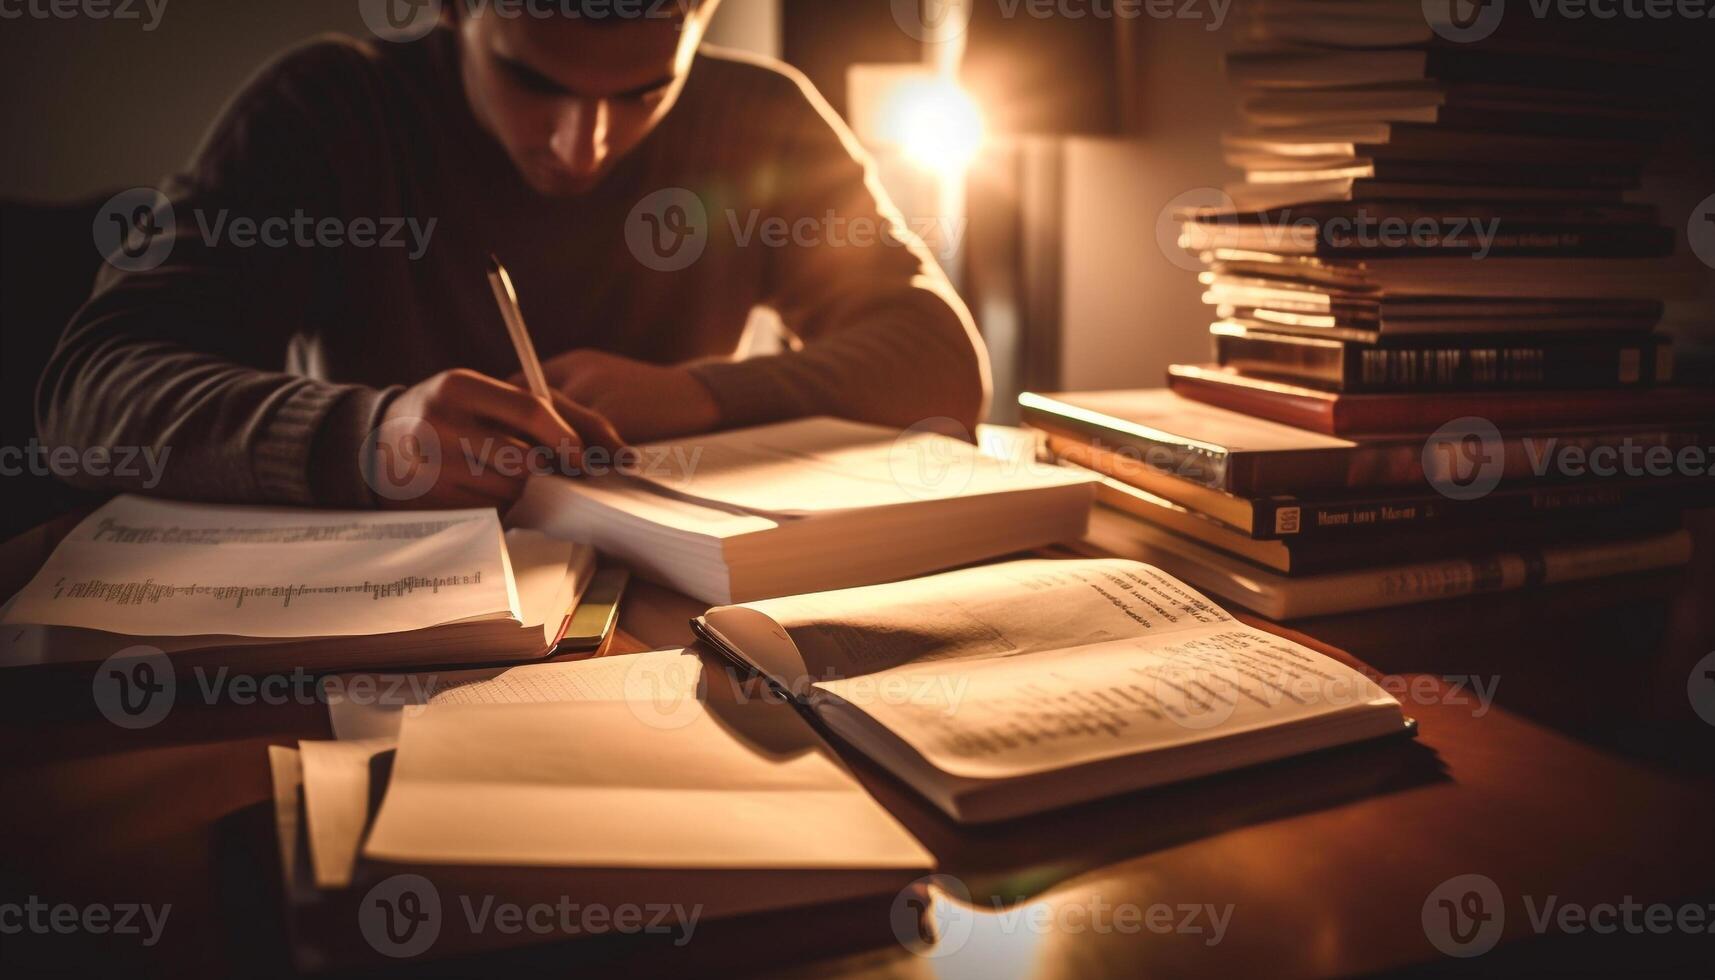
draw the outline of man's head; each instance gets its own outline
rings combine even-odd
[[[545,196],[567,196],[586,192],[655,128],[676,102],[717,0],[465,0],[447,5],[456,31],[464,89],[476,120],[502,144],[528,185]]]

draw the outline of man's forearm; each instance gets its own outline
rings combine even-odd
[[[692,367],[693,374],[709,388],[720,406],[723,427],[760,424],[822,413],[902,428],[930,418],[948,417],[973,430],[987,408],[989,378],[983,348],[961,305],[950,304],[933,288],[917,288],[907,295],[851,313],[837,329],[821,331],[800,351],[733,362],[705,362]]]
[[[159,342],[105,339],[78,333],[75,327],[51,360],[38,393],[38,424],[44,440],[53,445],[145,456],[159,462],[151,471],[82,472],[67,479],[84,488],[115,492],[145,492],[182,498],[225,502],[367,507],[374,503],[362,479],[360,452],[364,440],[376,424],[386,393],[358,386],[338,385],[241,366],[210,355]]]

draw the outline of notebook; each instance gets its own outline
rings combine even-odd
[[[693,623],[700,636],[810,709],[834,732],[961,823],[997,821],[1365,739],[1408,733],[1412,727],[1397,701],[1359,672],[1300,644],[1242,624],[1198,592],[1156,568],[1131,560],[1025,560],[968,569],[903,582],[712,608]]]

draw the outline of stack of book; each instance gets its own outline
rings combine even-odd
[[[1248,46],[1229,57],[1229,72],[1242,97],[1245,128],[1224,137],[1227,161],[1245,172],[1223,206],[1185,211],[1180,244],[1201,258],[1216,364],[1173,366],[1167,391],[1023,397],[1025,420],[1048,432],[1053,450],[1106,476],[1094,534],[1108,548],[1161,563],[1189,582],[1275,616],[1304,615],[1673,564],[1686,558],[1679,508],[1709,499],[1711,391],[1672,386],[1671,343],[1653,332],[1669,302],[1699,288],[1670,269],[1673,235],[1651,206],[1626,202],[1671,117],[1659,98],[1678,76],[1662,55],[1634,53],[1623,30],[1592,46],[1575,25],[1515,17],[1482,37],[1464,36],[1468,20],[1437,22],[1432,3],[1266,0],[1255,9]]]

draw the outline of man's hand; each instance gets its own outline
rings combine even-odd
[[[719,424],[719,408],[709,390],[684,367],[656,365],[592,349],[579,349],[562,354],[545,362],[544,371],[550,384],[572,401],[587,407],[612,422],[618,433],[631,442],[644,442],[710,431]]]
[[[522,389],[470,370],[457,369],[440,373],[402,392],[389,406],[377,432],[365,473],[380,505],[389,508],[443,508],[503,506],[517,499],[531,474],[580,464],[585,446],[601,446],[611,452],[625,445],[610,422],[594,411],[557,396],[553,410]]]

